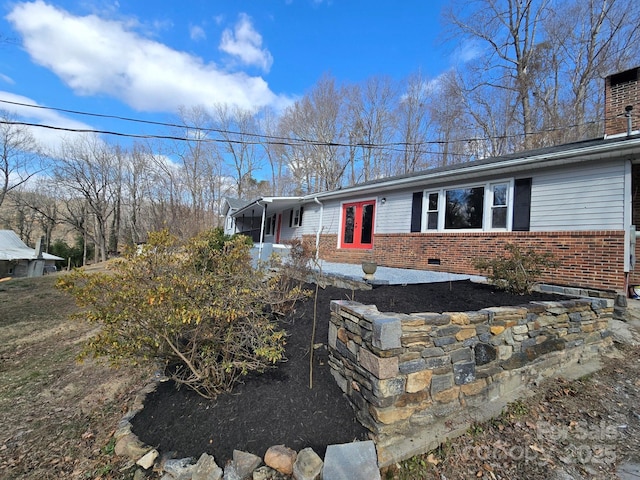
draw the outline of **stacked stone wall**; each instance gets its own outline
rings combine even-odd
[[[436,447],[447,438],[459,435],[475,422],[497,415],[508,402],[527,395],[533,386],[546,378],[560,376],[574,378],[599,369],[600,350],[612,344],[607,324],[613,313],[614,300],[585,298],[558,302],[538,302],[516,307],[495,307],[473,312],[421,313],[408,314],[380,313],[375,306],[346,301],[332,301],[329,346],[332,374],[354,408],[358,418],[371,432],[377,443],[380,465],[386,465]]]

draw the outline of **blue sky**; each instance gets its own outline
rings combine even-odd
[[[440,13],[447,0],[363,1],[355,0],[270,0],[104,1],[100,0],[64,1],[1,1],[0,33],[7,42],[0,43],[0,99],[37,105],[159,121],[173,121],[180,106],[226,102],[248,108],[267,106],[282,109],[309,90],[327,72],[340,83],[357,83],[375,75],[387,75],[397,81],[419,71],[428,78],[435,78],[451,67],[454,53],[438,44],[441,32]],[[0,108],[33,122],[72,128],[112,129],[134,133],[143,127],[40,109],[26,109],[0,103]],[[56,144],[56,132],[39,131],[37,135],[42,141]]]

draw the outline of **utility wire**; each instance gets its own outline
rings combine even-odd
[[[257,138],[252,141],[244,139],[222,138],[196,138],[171,135],[143,134],[124,133],[110,130],[88,129],[82,129],[24,122],[0,120],[0,124],[25,126],[77,133],[89,133],[141,139],[153,139],[210,143],[226,143],[246,145],[276,145],[294,147],[306,145],[316,146],[379,149],[402,152],[408,147],[415,147],[419,148],[424,145],[442,145],[458,143],[466,143],[483,142],[493,140],[504,140],[522,137],[525,134],[513,134],[490,137],[477,137],[447,140],[432,140],[421,142],[404,142],[370,143],[359,142],[353,143],[333,142],[267,135],[254,133],[204,127],[197,127],[172,123],[138,119],[127,117],[36,105],[0,99],[0,103],[26,107],[100,118],[107,118],[143,124],[158,126],[217,133],[226,135]],[[561,127],[545,129],[528,135],[534,136],[545,133],[550,133],[600,123],[596,121],[591,121],[581,124],[577,124]],[[442,152],[421,151],[417,153],[428,153],[441,154]],[[469,155],[461,153],[449,152],[448,155]],[[630,114],[636,117],[640,116],[636,114]]]

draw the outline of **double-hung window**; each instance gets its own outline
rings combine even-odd
[[[426,217],[426,226],[427,230],[438,230],[439,202],[439,192],[428,192],[426,195],[426,202],[427,206]]]
[[[491,229],[507,229],[507,224],[508,204],[509,186],[507,183],[491,184],[492,199],[491,212]]]
[[[289,223],[289,227],[297,227],[302,226],[303,210],[304,212],[303,207],[299,207],[301,208],[292,209],[290,212]]]

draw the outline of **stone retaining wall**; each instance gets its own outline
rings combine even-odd
[[[333,376],[350,401],[359,419],[371,432],[377,443],[379,465],[383,466],[435,448],[446,439],[462,434],[475,422],[484,421],[498,414],[506,404],[531,392],[531,388],[547,377],[576,378],[599,369],[600,351],[612,343],[607,327],[614,309],[614,299],[586,298],[556,302],[537,302],[515,307],[495,307],[473,312],[396,314],[379,312],[375,306],[348,301],[331,301],[332,316],[329,332],[330,363]]]

